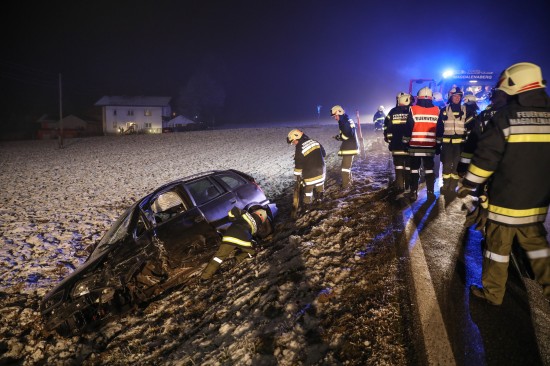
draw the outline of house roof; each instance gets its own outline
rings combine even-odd
[[[163,107],[168,106],[170,101],[171,97],[154,96],[104,96],[93,105],[98,106],[146,106],[150,107],[157,106]]]

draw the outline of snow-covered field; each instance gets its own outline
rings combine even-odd
[[[294,221],[289,219],[294,147],[285,143],[286,133],[295,126],[254,129],[235,129],[154,135],[116,136],[66,140],[64,149],[58,149],[56,141],[5,142],[0,144],[0,206],[0,337],[0,363],[35,364],[165,364],[202,365],[233,364],[245,365],[348,364],[406,364],[411,358],[409,333],[403,329],[405,280],[399,276],[400,268],[392,225],[391,211],[386,202],[389,171],[387,148],[370,135],[368,161],[355,161],[355,186],[345,191],[340,190],[338,170],[340,159],[335,155],[340,143],[331,138],[337,133],[337,125],[305,125],[305,133],[322,143],[327,150],[328,177],[325,206]],[[280,216],[275,235],[251,263],[234,268],[223,266],[208,289],[190,285],[177,290],[143,308],[134,311],[92,333],[66,339],[43,331],[37,305],[44,294],[82,263],[87,257],[86,247],[96,242],[129,204],[166,182],[203,171],[228,168],[238,169],[255,177],[269,198],[280,206]]]

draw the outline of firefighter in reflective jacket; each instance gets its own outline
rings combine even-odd
[[[287,143],[295,145],[295,149],[294,161],[295,159],[294,176],[304,185],[304,204],[308,205],[313,202],[314,189],[317,200],[321,200],[323,195],[326,172],[325,163],[324,159],[326,155],[324,148],[318,141],[311,139],[299,129],[292,129],[287,136]]]
[[[550,202],[550,98],[544,89],[545,85],[540,68],[535,64],[523,62],[511,66],[502,72],[497,88],[510,96],[508,103],[493,116],[479,141],[466,175],[460,185],[458,192],[460,198],[476,190],[476,186],[488,182],[488,205],[487,222],[485,228],[486,238],[486,249],[484,253],[482,273],[482,287],[474,286],[470,288],[472,294],[494,305],[502,304],[505,293],[510,255],[514,239],[525,250],[537,282],[542,285],[545,297],[550,301],[550,247],[546,237],[547,233],[543,225],[546,219]]]
[[[461,100],[463,94],[459,87],[454,87],[449,93],[448,105],[441,110],[441,115],[444,125],[444,132],[441,156],[443,185],[441,189],[443,193],[449,193],[455,191],[460,177],[457,170],[461,152],[461,147],[468,131],[471,127],[475,116],[474,111],[461,104]]]
[[[389,111],[384,121],[384,129],[383,133],[385,142],[389,143],[388,147],[392,154],[395,172],[395,183],[398,195],[406,191],[409,187],[409,178],[410,168],[408,162],[408,145],[402,141],[407,127],[406,124],[412,98],[410,94],[400,92],[396,97],[396,106]]]
[[[359,145],[356,134],[356,130],[354,121],[348,117],[344,110],[339,104],[331,108],[331,116],[338,122],[339,130],[339,134],[333,137],[338,141],[342,141],[338,155],[342,156],[341,170],[342,186],[344,188],[348,187],[352,180],[352,174],[351,169],[354,156],[359,154]]]
[[[255,253],[253,246],[255,237],[262,238],[265,232],[264,224],[266,224],[267,214],[264,209],[258,209],[251,213],[240,209],[234,206],[228,214],[231,224],[223,235],[221,244],[214,256],[202,273],[201,279],[206,280],[210,279],[215,273],[221,265],[233,252],[237,252],[235,256],[237,263],[240,263],[247,259],[252,257]]]
[[[432,89],[425,87],[418,91],[416,104],[410,108],[406,124],[407,128],[403,137],[403,142],[408,144],[410,171],[410,200],[416,201],[420,174],[419,175],[421,165],[424,166],[427,194],[429,199],[435,199],[434,187],[435,185],[434,162],[434,155],[439,153],[441,139],[443,132],[443,124],[441,120],[439,107],[433,105],[432,98]]]

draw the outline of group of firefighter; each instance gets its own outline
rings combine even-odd
[[[523,62],[512,65],[503,71],[491,94],[491,104],[479,114],[475,96],[463,94],[459,87],[453,87],[449,93],[447,103],[442,106],[434,106],[433,91],[427,87],[420,89],[415,97],[401,91],[396,98],[396,106],[389,111],[384,121],[383,134],[391,153],[395,171],[394,187],[397,197],[404,198],[410,203],[417,201],[421,169],[423,169],[428,200],[436,200],[434,161],[435,155],[440,155],[443,181],[439,190],[446,200],[472,195],[477,205],[466,222],[475,226],[485,234],[481,286],[471,285],[471,294],[493,305],[501,305],[504,298],[512,246],[516,241],[525,251],[536,279],[542,287],[544,295],[550,302],[550,249],[544,224],[550,203],[550,101],[540,67],[532,63]],[[324,184],[326,176],[325,151],[322,145],[297,128],[287,134],[287,143],[295,146],[295,170],[296,184],[303,188],[303,203],[305,211],[323,198]],[[257,229],[265,220],[265,212],[248,213],[237,209],[232,214],[239,229],[232,237],[228,231],[224,237],[220,249],[203,274],[203,278],[209,278],[229,254],[236,249],[242,249],[239,261],[253,254],[252,241]],[[338,154],[341,158],[341,188],[347,188],[352,182],[352,161],[360,150],[354,122],[339,104],[331,108],[331,116],[338,122],[339,132],[334,138],[342,142]]]

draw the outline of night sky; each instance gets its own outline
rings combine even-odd
[[[263,122],[296,122],[317,119],[317,105],[322,105],[321,115],[325,118],[331,105],[342,104],[352,115],[356,109],[365,114],[372,114],[380,103],[392,107],[398,92],[407,90],[410,78],[438,78],[446,68],[475,69],[499,72],[513,63],[525,61],[538,63],[547,79],[550,74],[550,4],[548,0],[414,1],[373,1],[374,5],[361,1],[120,1],[66,1],[18,2],[5,11],[2,24],[3,50],[0,57],[1,75],[2,122],[59,111],[58,74],[62,73],[64,113],[84,114],[103,95],[147,95],[176,97],[196,72],[204,69],[225,91],[222,122],[252,125]]]

